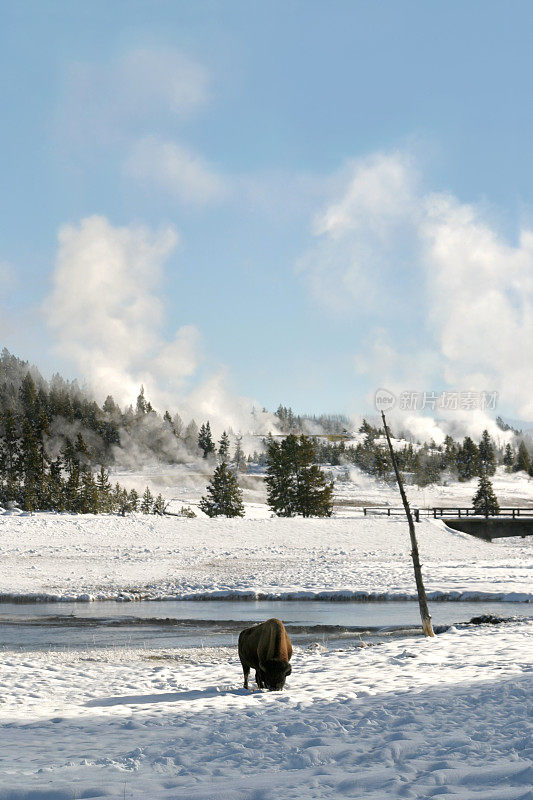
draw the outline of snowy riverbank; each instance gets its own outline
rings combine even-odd
[[[531,783],[531,731],[527,699],[531,686],[531,622],[467,629],[453,629],[431,640],[413,639],[369,647],[326,652],[318,646],[294,651],[292,677],[283,693],[244,692],[236,648],[154,651],[112,649],[56,653],[5,653],[0,665],[2,737],[0,764],[0,800],[72,800],[76,798],[107,798],[133,800],[274,800],[281,795],[288,800],[353,797],[371,800],[448,796],[468,800],[526,800]]]
[[[43,598],[65,600],[113,599],[118,597],[181,598],[233,597],[335,599],[414,598],[415,592],[407,526],[402,519],[366,518],[226,520],[163,518],[139,515],[127,517],[37,514],[0,516],[1,599]],[[489,543],[446,529],[442,523],[424,520],[417,527],[424,575],[430,599],[482,599],[532,601],[533,542],[529,539],[500,540]]]

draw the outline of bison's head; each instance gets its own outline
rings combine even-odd
[[[291,674],[292,670],[290,665],[285,661],[273,659],[275,660],[268,660],[261,664],[260,665],[262,675],[266,688],[270,691],[277,691],[282,690],[285,684],[286,677]]]

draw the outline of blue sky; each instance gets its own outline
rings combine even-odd
[[[0,132],[2,234],[0,240],[0,337],[9,349],[51,371],[88,378],[97,393],[108,383],[119,394],[142,380],[157,398],[179,407],[183,397],[213,386],[274,409],[280,401],[302,411],[365,411],[375,389],[498,389],[504,413],[533,418],[531,363],[533,252],[531,242],[533,107],[531,100],[533,6],[526,2],[270,2],[27,2],[3,2],[0,38],[2,124]],[[130,296],[121,297],[120,285],[134,275]]]

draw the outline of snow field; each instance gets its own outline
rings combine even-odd
[[[5,514],[0,517],[0,595],[4,601],[12,598],[92,599],[113,599],[120,596],[156,598],[263,597],[269,599],[296,597],[314,599],[353,597],[414,598],[415,590],[407,525],[402,518],[348,517],[325,519],[189,519],[135,515],[125,517],[40,514],[34,516]],[[533,539],[504,539],[488,543],[448,529],[440,522],[424,520],[416,526],[427,592],[430,598],[532,600]]]
[[[129,489],[135,488],[141,495],[147,484],[154,494],[162,493],[166,500],[171,502],[170,510],[178,512],[182,505],[191,505],[199,516],[203,516],[198,504],[212,475],[212,467],[207,465],[205,471],[200,471],[197,464],[168,466],[154,465],[141,471],[115,470],[111,477],[112,482],[117,482]],[[336,516],[342,514],[345,504],[353,510],[354,506],[388,505],[401,506],[401,499],[396,485],[378,479],[351,465],[341,466],[323,466],[328,477],[335,480],[334,500]],[[443,484],[436,484],[421,488],[407,483],[406,492],[412,507],[469,506],[477,489],[478,477],[464,482],[450,480]],[[501,506],[533,506],[533,479],[524,472],[508,473],[504,467],[499,467],[491,480]],[[261,518],[269,517],[271,512],[266,504],[266,488],[264,484],[264,471],[260,468],[239,476],[246,508],[246,517]]]
[[[244,692],[236,648],[152,651],[108,650],[65,653],[5,653],[0,666],[1,698],[0,800],[72,800],[76,798],[112,798],[116,800],[257,800],[304,800],[347,797],[364,799],[449,797],[464,800],[525,800],[530,797],[533,752],[528,702],[532,684],[531,645],[532,622],[451,630],[429,641],[422,638],[328,652],[318,646],[295,649],[292,674],[283,693]]]

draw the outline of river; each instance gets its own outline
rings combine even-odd
[[[374,602],[255,601],[213,600],[209,601],[163,601],[70,603],[0,604],[0,646],[3,650],[72,649],[103,647],[142,647],[148,649],[224,646],[236,645],[239,632],[245,627],[272,617],[277,617],[283,620],[294,643],[303,645],[318,642],[328,646],[348,646],[400,637],[419,635],[420,627],[418,604],[412,601]],[[499,617],[515,617],[530,618],[533,613],[529,604],[497,602],[435,602],[430,605],[435,628],[465,623],[475,616],[489,614]]]

